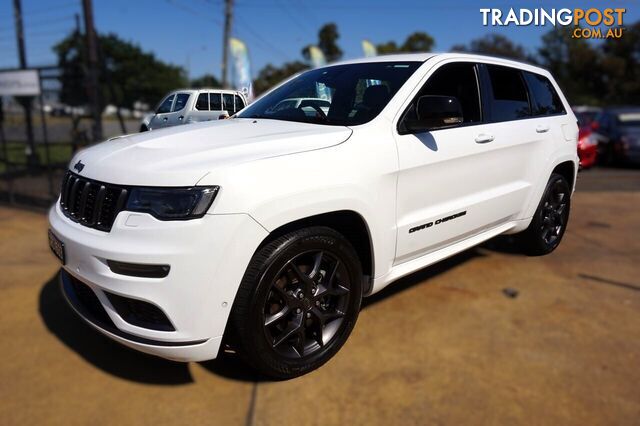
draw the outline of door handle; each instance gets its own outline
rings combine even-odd
[[[548,131],[549,130],[549,126],[547,125],[538,125],[536,128],[536,132],[539,133],[544,133]]]
[[[480,134],[475,138],[475,142],[478,143],[482,144],[483,143],[488,143],[493,141],[494,140],[494,136],[487,134]]]
[[[166,122],[168,119],[168,117],[164,117],[163,120],[164,121]]]
[[[183,120],[184,116],[182,114],[180,117],[179,115],[179,120]]]

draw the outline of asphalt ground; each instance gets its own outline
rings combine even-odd
[[[547,257],[527,257],[514,252],[508,238],[499,238],[401,280],[366,301],[353,334],[338,355],[321,369],[294,380],[275,382],[256,376],[232,355],[211,362],[182,364],[150,357],[119,346],[90,329],[66,307],[56,283],[58,264],[47,248],[45,215],[40,213],[0,206],[0,425],[214,424],[218,425],[451,424],[562,424],[566,425],[639,424],[640,413],[640,170],[613,169],[582,172],[573,202],[569,227],[560,248]]]

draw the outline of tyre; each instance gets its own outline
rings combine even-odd
[[[259,248],[252,258],[239,288],[231,314],[232,339],[241,357],[259,372],[273,378],[282,379],[292,378],[314,370],[329,360],[345,343],[357,320],[362,298],[362,268],[357,254],[351,244],[339,233],[328,227],[310,227],[288,233]]]
[[[140,130],[140,132],[144,132],[148,131],[148,129],[146,125],[141,125]]]
[[[527,229],[517,236],[525,252],[530,255],[544,255],[550,253],[557,248],[565,232],[568,221],[570,209],[570,201],[571,191],[570,186],[566,179],[561,175],[553,173],[550,178],[543,195],[531,223]]]

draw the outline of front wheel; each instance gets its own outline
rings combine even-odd
[[[309,227],[283,235],[260,248],[252,258],[241,284],[231,314],[230,323],[237,348],[241,356],[258,371],[271,377],[285,379],[302,375],[319,367],[330,359],[346,341],[357,320],[362,298],[362,270],[358,256],[351,244],[339,233],[327,227]]]
[[[551,175],[542,198],[531,222],[528,228],[519,235],[520,242],[527,254],[534,255],[544,255],[550,253],[557,248],[565,232],[569,217],[571,190],[569,184],[565,178],[561,175],[555,173]]]

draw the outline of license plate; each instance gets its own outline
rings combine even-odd
[[[64,266],[65,262],[65,256],[64,243],[58,238],[49,229],[48,234],[49,245],[52,251],[55,255],[62,263]]]

